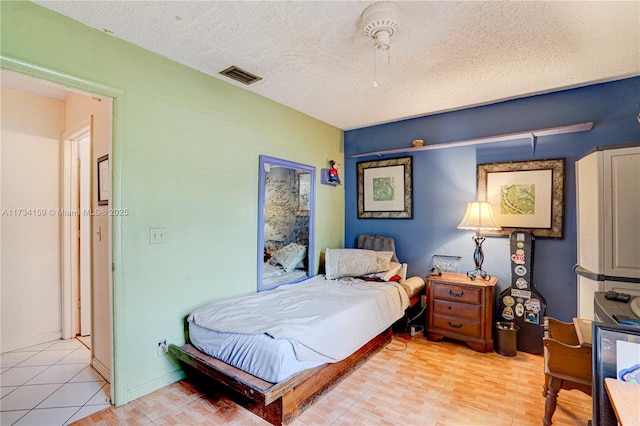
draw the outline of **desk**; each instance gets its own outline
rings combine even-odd
[[[625,382],[611,378],[605,378],[605,386],[616,415],[617,420],[621,426],[629,426],[638,424],[640,417],[640,386],[635,384]]]

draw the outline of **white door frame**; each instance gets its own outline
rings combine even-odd
[[[78,152],[77,140],[87,134],[91,136],[92,122],[91,118],[64,132],[61,138],[61,209],[59,213],[61,220],[61,242],[62,312],[62,338],[67,339],[75,337],[75,331],[80,329],[80,319],[77,311],[74,307],[77,303],[79,283],[79,262],[78,239],[79,220],[82,213],[79,209],[78,176],[77,166]],[[89,236],[93,230],[88,228]],[[91,255],[91,248],[89,248],[89,258]]]

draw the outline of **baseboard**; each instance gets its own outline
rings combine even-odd
[[[132,388],[128,389],[125,399],[125,403],[132,401],[155,391],[169,385],[181,380],[186,377],[184,370],[178,369],[158,378]]]
[[[94,369],[108,382],[110,383],[112,382],[111,373],[110,367],[109,367],[104,364],[99,360],[93,356],[91,364]]]
[[[8,352],[48,342],[61,339],[61,331],[54,332],[45,334],[28,338],[28,339],[16,342],[4,343],[0,348],[0,353]]]

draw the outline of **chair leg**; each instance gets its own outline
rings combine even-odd
[[[562,386],[562,380],[554,377],[550,377],[546,386],[547,398],[545,404],[545,413],[543,419],[543,425],[548,426],[552,425],[552,417],[556,409],[557,403],[557,397],[560,390]]]
[[[543,386],[543,389],[542,396],[546,398],[548,396],[549,384],[550,376],[546,375],[545,376],[545,382]]]

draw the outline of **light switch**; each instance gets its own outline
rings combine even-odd
[[[162,227],[163,228],[149,228],[150,234],[150,244],[161,244],[166,243],[166,236],[167,232],[166,228]]]

